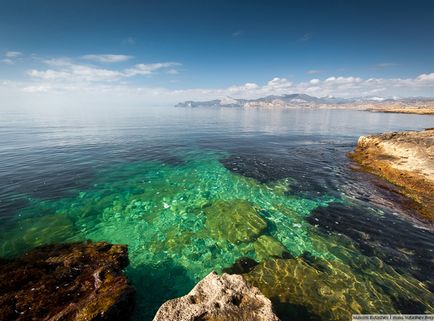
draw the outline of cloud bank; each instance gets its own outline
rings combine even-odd
[[[65,73],[45,71],[41,74],[37,72],[31,72],[32,77],[36,77],[40,81],[20,82],[14,82],[6,81],[0,82],[0,96],[11,96],[22,100],[27,98],[33,104],[43,99],[45,104],[48,100],[56,104],[68,102],[69,104],[90,102],[103,104],[160,105],[171,105],[177,102],[187,100],[205,100],[228,97],[239,98],[257,98],[272,95],[278,95],[294,93],[303,93],[320,97],[326,96],[349,97],[380,96],[384,97],[393,96],[403,96],[399,94],[405,92],[410,96],[415,96],[427,91],[434,92],[434,73],[422,74],[414,78],[403,79],[399,78],[386,79],[380,78],[368,78],[335,76],[322,79],[315,78],[305,82],[295,83],[283,78],[275,77],[264,84],[248,83],[221,88],[170,89],[162,87],[147,87],[108,81],[136,73],[147,73],[163,68],[159,63],[140,67],[134,67],[118,74],[108,70],[90,70],[75,66]],[[74,80],[83,79],[88,82],[67,81],[71,76]],[[56,81],[61,78],[62,82]]]
[[[128,55],[124,55],[106,54],[99,54],[101,55],[93,54],[88,54],[90,55],[86,55],[82,56],[82,59],[92,61],[103,63],[114,63],[121,62],[129,60],[134,57]]]
[[[15,63],[17,58],[18,58],[23,55],[22,54],[22,53],[18,51],[7,51],[3,54],[3,58],[1,60],[0,58],[0,63],[8,64],[11,65]]]
[[[409,78],[364,78],[356,76],[341,76],[319,77],[318,72],[308,72],[313,76],[309,80],[297,82],[281,77],[275,77],[264,83],[249,82],[220,88],[203,88],[199,87],[186,89],[169,88],[162,86],[140,85],[142,77],[153,80],[157,75],[163,75],[167,78],[178,77],[180,63],[174,62],[141,63],[124,66],[133,56],[111,54],[103,55],[89,54],[76,59],[66,58],[59,58],[42,60],[42,65],[26,71],[25,76],[21,81],[13,81],[6,79],[0,79],[0,106],[14,102],[31,105],[52,103],[58,105],[85,103],[89,102],[101,104],[170,105],[183,100],[199,100],[222,99],[229,97],[251,99],[272,95],[278,95],[296,93],[303,93],[319,97],[329,96],[344,97],[357,97],[376,96],[387,97],[396,96],[400,97],[411,96],[434,96],[434,73],[425,73]],[[22,59],[22,52],[8,52],[3,54],[3,59]],[[123,68],[115,68],[117,62],[122,62]]]
[[[82,64],[74,62],[69,59],[50,59],[43,62],[51,68],[45,70],[31,69],[27,73],[30,77],[46,81],[65,81],[73,83],[76,82],[111,82],[119,80],[123,78],[128,78],[136,76],[145,76],[150,75],[158,70],[171,68],[172,69],[180,64],[173,62],[169,62],[146,64],[137,64],[129,68],[119,70],[97,67],[90,65]],[[115,60],[122,61],[120,57],[113,58],[114,55],[105,55],[102,57],[95,58],[93,54],[92,59],[97,59],[102,62],[115,62]],[[109,56],[112,58],[107,58]],[[125,62],[125,57],[123,58]]]

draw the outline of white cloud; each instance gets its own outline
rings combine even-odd
[[[81,57],[82,59],[92,61],[103,63],[112,63],[123,62],[131,59],[133,57],[128,55],[107,54],[88,54],[90,55],[85,55]]]
[[[261,87],[258,84],[254,83],[244,83],[246,84],[232,86],[226,89],[221,90],[223,91],[219,95],[219,97],[223,96],[234,95],[248,95],[253,92],[256,92]]]
[[[296,93],[304,93],[319,97],[327,96],[346,97],[377,96],[412,96],[423,95],[428,96],[434,92],[434,73],[429,73],[406,79],[396,78],[387,79],[381,78],[369,78],[333,76],[322,80],[315,78],[306,82],[294,83],[285,78],[276,77],[262,85],[250,82],[244,84],[231,86],[223,88],[207,88],[171,89],[160,87],[145,87],[129,85],[114,81],[107,82],[106,80],[120,78],[139,73],[145,75],[166,66],[171,63],[154,64],[135,66],[126,71],[114,71],[85,67],[76,67],[66,72],[54,70],[47,70],[39,74],[35,70],[33,75],[38,81],[16,84],[17,93],[33,95],[53,94],[57,97],[65,96],[69,99],[90,97],[103,100],[108,103],[114,103],[119,99],[124,99],[126,103],[137,104],[171,104],[185,100],[204,100],[229,97],[250,99],[273,95],[278,95]],[[94,80],[105,80],[105,82],[78,82],[77,79]],[[72,77],[73,81],[65,81]],[[55,63],[60,64],[57,60]]]
[[[362,80],[361,78],[357,77],[341,77],[343,76],[337,77],[333,76],[328,78],[324,81],[327,83],[345,84],[361,82]]]
[[[58,67],[70,66],[72,63],[71,59],[67,58],[53,58],[49,59],[43,60],[44,63],[51,66]]]
[[[2,59],[0,59],[0,62],[5,64],[9,64],[11,65],[15,63],[17,58],[19,58],[22,54],[21,52],[17,51],[6,51],[3,55],[4,58]]]
[[[431,74],[422,74],[417,77],[417,80],[427,82],[434,82],[434,73],[429,73]]]
[[[203,100],[229,97],[250,99],[273,95],[278,95],[296,93],[304,93],[315,96],[357,97],[364,96],[434,96],[434,73],[424,73],[411,78],[363,78],[355,76],[333,76],[326,78],[315,78],[301,82],[293,82],[286,78],[276,77],[262,84],[253,82],[247,82],[243,84],[236,84],[221,88],[170,89],[161,87],[145,87],[125,83],[130,77],[147,76],[160,72],[168,74],[177,74],[180,64],[173,62],[162,62],[147,64],[137,64],[120,69],[106,67],[68,58],[55,58],[44,60],[45,68],[31,69],[26,74],[31,78],[21,82],[0,81],[0,101],[12,101],[27,97],[29,102],[38,101],[43,96],[53,100],[68,102],[91,100],[114,104],[122,102],[134,104],[171,104],[184,100]],[[104,55],[107,62],[128,61],[127,56],[117,55]],[[10,58],[3,56],[2,63],[13,63],[15,58],[21,59],[18,54]],[[102,62],[99,58],[86,59],[90,61]]]
[[[5,58],[5,59],[0,60],[0,62],[7,64],[14,64],[14,61],[13,60],[9,58]]]
[[[276,77],[269,81],[268,81],[264,88],[269,91],[284,90],[289,90],[292,86],[292,82],[288,81],[286,78],[282,78]]]
[[[22,55],[22,53],[18,51],[9,51],[5,52],[4,56],[8,58],[16,58]]]
[[[119,80],[123,78],[128,78],[138,76],[150,75],[158,70],[176,67],[178,63],[171,62],[147,64],[137,64],[130,68],[122,70],[117,70],[95,67],[96,66],[75,63],[67,58],[58,58],[43,61],[54,69],[39,70],[35,69],[27,71],[29,76],[47,81],[55,81],[53,80],[72,82],[111,82]]]
[[[133,67],[125,70],[123,74],[124,74],[125,77],[130,77],[138,75],[149,75],[156,71],[160,69],[170,68],[181,65],[179,63],[169,62],[165,62],[165,63],[143,64],[137,64]]]
[[[130,36],[131,37],[128,37],[122,40],[121,44],[122,42],[122,44],[133,45],[136,43],[136,39],[135,38]]]
[[[175,69],[169,69],[168,71],[167,69],[167,74],[174,75],[180,74],[179,73],[179,71]]]

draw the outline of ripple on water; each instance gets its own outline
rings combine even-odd
[[[183,156],[183,161],[170,164],[155,160],[149,160],[118,164],[99,171],[93,185],[71,197],[49,200],[31,199],[29,206],[21,212],[21,217],[6,227],[8,233],[0,233],[0,255],[12,255],[42,243],[90,239],[129,244],[130,264],[127,273],[138,289],[137,320],[150,320],[160,304],[167,299],[184,294],[198,281],[212,270],[220,272],[243,256],[261,263],[248,274],[249,279],[256,284],[281,307],[303,305],[306,317],[316,315],[322,318],[346,320],[350,312],[401,311],[396,302],[419,302],[425,309],[433,307],[427,288],[404,271],[398,272],[379,258],[366,256],[348,236],[332,233],[328,234],[306,222],[306,217],[332,203],[337,204],[347,202],[323,193],[314,199],[292,195],[286,179],[264,183],[231,172],[220,163],[221,155],[201,151]],[[325,297],[327,304],[320,304]],[[290,184],[298,184],[293,178]],[[332,311],[326,312],[327,305]]]

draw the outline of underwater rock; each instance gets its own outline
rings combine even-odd
[[[345,235],[353,241],[361,253],[367,256],[380,259],[401,273],[408,273],[425,284],[434,292],[434,276],[432,271],[432,267],[434,248],[434,234],[427,229],[421,229],[417,226],[410,224],[405,220],[397,220],[390,214],[386,213],[382,215],[370,215],[364,210],[348,204],[332,203],[326,208],[319,208],[313,211],[311,215],[305,218],[312,226],[316,226],[318,230],[326,234]],[[423,242],[417,239],[416,235],[423,235]],[[406,235],[406,237],[390,237],[393,235]],[[329,240],[330,244],[334,243]]]
[[[369,279],[362,276],[355,275],[351,267],[338,260],[326,260],[305,253],[304,257],[299,257],[292,259],[270,259],[259,264],[243,276],[246,281],[256,287],[266,296],[272,299],[273,304],[276,308],[276,314],[282,318],[290,315],[294,318],[313,319],[341,321],[351,319],[351,314],[376,313],[393,314],[403,312],[396,302],[414,302],[412,311],[406,313],[428,313],[433,307],[432,293],[427,289],[420,286],[420,282],[407,276],[401,276],[385,265],[377,272],[359,263]]]
[[[418,211],[422,219],[429,222],[434,222],[434,129],[426,129],[428,130],[417,132],[413,131],[409,132],[397,132],[368,136],[362,136],[358,139],[356,150],[348,155],[359,163],[370,172],[384,178],[397,186],[401,187],[402,193],[416,202]]]
[[[38,247],[22,256],[13,259],[0,261],[0,320],[49,320],[76,321],[127,320],[133,309],[135,290],[121,271],[128,265],[128,253],[126,245],[114,245],[104,242],[83,242],[85,243],[55,244]]]
[[[211,236],[215,238],[227,240],[233,243],[252,241],[267,228],[267,222],[259,215],[254,207],[248,202],[243,200],[221,201],[219,200],[204,209],[204,211],[207,217],[206,222],[207,229]]]
[[[57,243],[74,236],[77,232],[72,221],[65,215],[50,214],[50,215],[37,216],[25,218],[19,221],[8,230],[0,234],[1,245],[0,250],[0,255],[4,256],[8,256],[11,254],[21,253],[27,249],[39,246],[46,244]]]
[[[252,259],[248,257],[241,257],[233,264],[229,267],[222,270],[222,272],[230,274],[243,274],[251,271],[255,266],[259,264],[259,263]]]
[[[272,237],[267,235],[261,235],[254,243],[254,248],[257,256],[260,261],[270,257],[281,257],[289,255],[288,251],[280,242],[276,240]]]
[[[234,173],[247,177],[252,178],[261,183],[271,183],[289,178],[294,176],[294,165],[297,166],[297,164],[294,164],[286,152],[276,152],[275,148],[271,151],[268,149],[265,156],[262,149],[260,155],[256,152],[258,151],[248,148],[244,150],[237,149],[236,154],[226,157],[228,158],[220,159],[220,163],[229,170]],[[288,166],[288,161],[290,162],[291,166]]]
[[[280,321],[273,312],[271,302],[256,288],[248,285],[245,281],[242,276],[225,274],[220,276],[212,272],[201,281],[185,296],[165,302],[160,308],[155,316],[154,321],[165,321],[169,320],[186,321],[195,320],[210,321]]]

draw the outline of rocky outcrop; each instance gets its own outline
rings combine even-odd
[[[168,301],[162,305],[155,316],[154,321],[165,321],[169,320],[186,321],[200,320],[205,321],[277,321],[279,320],[273,312],[271,303],[257,288],[249,286],[245,281],[242,276],[225,274],[220,276],[212,272],[195,286],[190,293],[182,297]]]
[[[96,243],[86,242],[85,243],[57,244],[38,247],[20,257],[8,260],[4,259],[0,260],[0,320],[51,320],[74,321],[128,320],[134,306],[134,289],[122,272],[128,264],[128,254],[126,245],[114,245],[103,242]]]
[[[418,211],[423,219],[431,222],[434,221],[434,129],[429,129],[419,132],[414,131],[408,132],[397,132],[368,136],[361,136],[358,141],[355,151],[348,155],[369,171],[384,178],[397,186],[401,187],[402,193],[412,199],[416,202]]]
[[[248,202],[244,200],[223,201],[219,200],[213,203],[204,209],[207,218],[206,221],[206,226],[209,233],[213,238],[226,240],[233,243],[244,242],[248,242],[253,240],[261,234],[267,227],[267,222],[258,214],[257,209]]]

